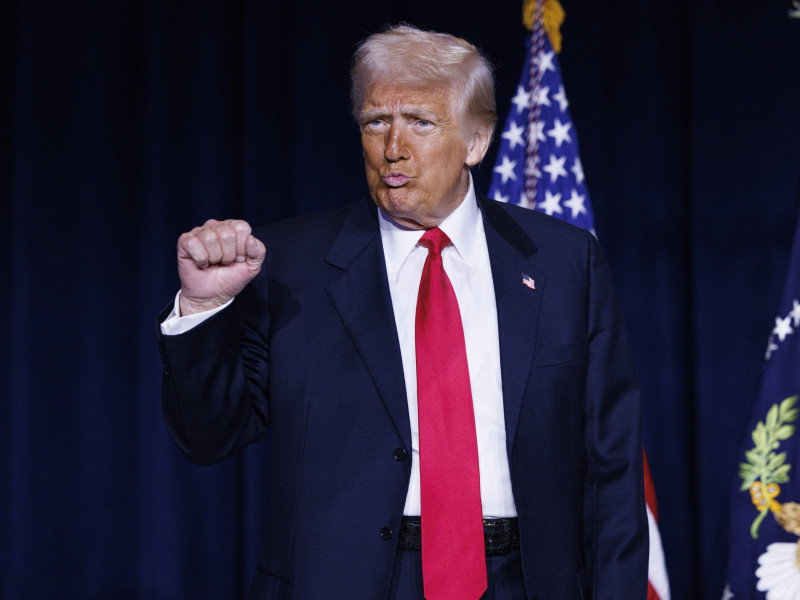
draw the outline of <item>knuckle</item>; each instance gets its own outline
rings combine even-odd
[[[200,245],[201,245],[196,233],[194,231],[188,232],[181,235],[178,240],[178,248],[190,253],[194,251]]]
[[[232,220],[229,225],[238,233],[250,233],[251,229],[250,225],[244,220]]]
[[[218,237],[216,232],[210,229],[203,228],[195,234],[195,237],[202,243],[206,245],[216,242]]]
[[[236,232],[229,228],[221,228],[218,232],[219,239],[224,243],[227,242],[233,242],[236,238]]]

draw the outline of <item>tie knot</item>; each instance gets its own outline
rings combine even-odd
[[[420,239],[419,243],[425,247],[431,252],[438,254],[440,254],[443,248],[450,244],[451,241],[447,235],[439,228],[432,228],[434,229],[427,230]]]

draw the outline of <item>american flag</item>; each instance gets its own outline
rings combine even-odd
[[[529,276],[523,273],[522,278],[522,283],[528,287],[533,290],[535,290],[535,280]]]
[[[572,123],[557,57],[542,23],[541,2],[537,2],[539,13],[533,20],[532,32],[527,42],[527,59],[501,135],[500,145],[488,195],[498,201],[521,205],[564,220],[594,233],[594,219],[582,165],[579,157],[577,136]],[[670,590],[658,523],[655,491],[645,455],[644,473],[650,541],[648,584],[648,600],[670,600]]]
[[[535,27],[527,43],[528,57],[500,139],[500,145],[488,195],[496,200],[518,204],[557,217],[594,232],[594,220],[582,166],[578,151],[578,140],[572,124],[557,57],[542,27]]]

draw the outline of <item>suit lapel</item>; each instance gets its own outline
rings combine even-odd
[[[376,210],[370,203],[362,202],[352,208],[326,257],[326,262],[342,270],[341,276],[326,287],[328,295],[367,368],[409,453],[411,449],[411,436],[403,368],[387,276]]]
[[[504,209],[488,199],[480,197],[479,202],[482,209],[497,306],[502,381],[507,450],[510,458],[522,402],[532,367],[540,308],[546,284],[546,275],[528,259],[537,251],[536,246]],[[533,279],[535,290],[522,283],[525,275]]]
[[[330,299],[364,362],[393,421],[407,448],[411,448],[410,426],[403,370],[376,211],[373,205],[363,201],[352,208],[326,257],[328,263],[342,270],[341,276],[326,287]],[[523,398],[532,366],[540,307],[546,284],[546,275],[529,260],[536,251],[536,246],[505,210],[492,201],[479,196],[484,222],[497,306],[507,450],[510,456]],[[522,284],[523,275],[529,275],[535,281],[535,290]]]

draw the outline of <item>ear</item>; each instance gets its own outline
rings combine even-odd
[[[491,142],[493,129],[485,126],[479,126],[472,135],[468,143],[468,153],[465,162],[469,167],[474,166],[480,162],[487,152]]]

